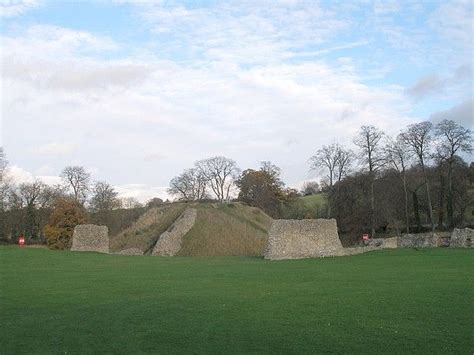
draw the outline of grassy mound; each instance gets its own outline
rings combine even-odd
[[[183,245],[178,255],[183,256],[230,256],[235,255],[262,256],[268,238],[267,233],[272,219],[258,208],[251,207],[237,203],[226,204],[212,203],[174,203],[148,210],[131,226],[116,236],[111,236],[110,245],[111,251],[118,251],[130,248],[137,248],[147,253],[152,249],[161,234],[168,229],[183,212],[188,207],[197,209],[197,217],[194,226],[183,238]]]
[[[138,220],[129,227],[117,235],[110,237],[110,247],[111,251],[118,251],[131,248],[136,248],[148,253],[155,244],[160,235],[169,228],[185,209],[186,205],[182,203],[176,203],[174,204],[164,205],[160,207],[150,209],[137,219]]]
[[[204,258],[168,258],[134,257],[11,247],[0,247],[0,282],[2,334],[0,340],[0,353],[74,353],[268,353],[387,353],[410,354],[418,353],[471,354],[474,349],[472,299],[474,288],[472,281],[472,250],[438,248],[417,251],[407,249],[389,250],[348,257],[271,262],[258,258],[224,257]]]
[[[194,225],[191,230],[187,233],[183,239],[182,249],[178,253],[179,256],[262,256],[268,237],[267,232],[270,226],[272,219],[259,209],[236,203],[230,204],[197,204],[197,217]]]

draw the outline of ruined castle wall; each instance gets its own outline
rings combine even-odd
[[[336,221],[335,219],[314,219],[310,220],[274,220],[270,229],[268,243],[264,255],[265,259],[290,259],[342,255],[343,248],[338,235]]]
[[[168,230],[161,234],[152,252],[152,256],[173,256],[178,253],[182,246],[182,239],[189,231],[193,227],[197,214],[197,210],[193,208],[187,208],[182,214],[172,225]]]
[[[466,229],[454,229],[451,235],[450,242],[450,247],[460,248],[473,247],[474,243],[473,244],[474,234],[474,230],[469,228],[464,228]]]
[[[109,253],[109,245],[108,228],[105,226],[101,226],[90,224],[85,224],[81,225],[77,225],[74,230],[71,251],[88,251],[105,253]]]
[[[116,253],[116,254],[121,255],[135,256],[139,255],[141,256],[143,255],[143,251],[137,248],[126,248],[128,249],[124,249]]]
[[[419,234],[406,234],[398,237],[398,247],[403,248],[431,248],[441,246],[443,241],[441,236],[436,233],[432,234],[430,233],[423,233]]]

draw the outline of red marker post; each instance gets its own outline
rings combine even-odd
[[[25,238],[22,236],[21,235],[18,239],[18,243],[20,247],[23,247],[25,244]]]
[[[368,245],[369,241],[370,237],[369,239],[369,234],[363,234],[362,239],[362,240],[364,244],[364,245]]]

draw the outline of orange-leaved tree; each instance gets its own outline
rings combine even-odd
[[[87,223],[88,219],[87,212],[81,204],[73,200],[62,198],[55,201],[52,212],[49,219],[49,223],[44,227],[43,231],[49,248],[54,249],[67,249],[71,248],[73,232],[76,225]]]

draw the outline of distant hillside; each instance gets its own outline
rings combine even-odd
[[[314,195],[302,196],[301,199],[304,203],[306,207],[310,208],[314,208],[325,209],[327,205],[327,195],[324,193],[319,193]]]
[[[110,247],[112,251],[120,251],[125,249],[134,248],[139,249],[148,254],[153,248],[162,233],[169,229],[187,207],[197,209],[197,215],[194,225],[182,239],[182,247],[177,256],[218,256],[239,255],[258,256],[263,255],[264,248],[268,237],[267,232],[270,226],[272,219],[258,208],[251,207],[238,203],[225,204],[211,203],[175,203],[148,210],[134,223],[128,228],[115,236],[111,236]]]

